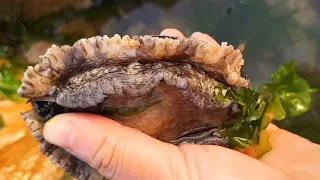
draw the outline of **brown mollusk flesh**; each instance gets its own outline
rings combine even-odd
[[[224,43],[220,46],[214,43],[209,43],[191,38],[184,38],[153,36],[137,36],[133,37],[116,35],[111,38],[107,36],[98,36],[77,41],[73,46],[51,46],[45,55],[40,56],[40,63],[33,67],[29,66],[25,73],[18,94],[32,102],[34,110],[22,114],[33,135],[41,144],[41,151],[64,170],[79,179],[105,179],[99,173],[88,165],[61,148],[47,142],[43,137],[42,132],[45,121],[56,114],[68,112],[88,112],[103,115],[120,122],[124,125],[138,129],[144,133],[165,142],[180,145],[185,143],[202,144],[213,144],[228,146],[227,140],[220,137],[217,132],[220,126],[236,111],[236,107],[232,99],[217,100],[220,95],[230,87],[248,87],[249,83],[241,74],[241,67],[244,63],[240,51]],[[122,114],[121,111],[130,112],[133,108],[135,113],[131,114]],[[115,110],[110,113],[110,109]]]

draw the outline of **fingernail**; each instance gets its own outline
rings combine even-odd
[[[199,32],[194,32],[194,34],[193,32],[191,36],[196,36],[203,35],[203,33]]]

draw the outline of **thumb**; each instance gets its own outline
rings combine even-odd
[[[48,122],[46,124],[44,128],[44,138],[51,143],[61,147],[65,149],[97,170],[104,176],[110,179],[170,179],[176,177],[183,179],[188,179],[183,176],[188,174],[181,150],[177,147],[173,145],[159,141],[131,128],[125,127],[110,119],[98,115],[77,113],[71,113],[58,115]]]

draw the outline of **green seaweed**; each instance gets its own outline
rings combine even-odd
[[[298,116],[304,113],[310,109],[311,104],[312,100],[311,93],[318,91],[315,89],[311,89],[307,81],[300,77],[295,73],[295,64],[293,60],[289,62],[284,64],[271,76],[272,82],[265,85],[260,89],[261,93],[273,103],[272,105],[276,107],[281,115],[276,120],[285,119],[286,115],[293,116]]]
[[[232,89],[229,91],[233,97],[238,106],[239,111],[228,121],[224,124],[224,128],[221,132],[221,135],[228,138],[231,145],[235,147],[239,147],[244,148],[248,145],[253,143],[254,144],[258,144],[260,128],[261,123],[263,114],[265,107],[265,103],[262,99],[261,95],[251,88],[241,88],[237,89]]]
[[[289,116],[298,116],[306,112],[310,109],[312,103],[311,98],[311,93],[316,91],[315,89],[311,89],[307,82],[296,74],[295,69],[295,63],[292,61],[282,65],[271,77],[272,82],[266,84],[260,88],[259,93],[251,88],[246,88],[232,89],[229,91],[232,95],[239,107],[239,112],[224,124],[224,128],[221,132],[221,135],[228,138],[230,142],[234,147],[245,148],[249,145],[259,145],[260,132],[267,127],[268,123],[262,122],[266,112],[271,110],[274,120],[282,120]]]
[[[0,67],[0,97],[7,99],[14,100],[12,101],[20,102],[21,100],[21,98],[17,96],[17,90],[19,87],[21,83],[21,81],[18,75],[23,73],[25,69],[24,66],[19,65],[19,63],[15,62],[15,58],[14,60],[13,58],[12,63],[6,62],[1,66]]]

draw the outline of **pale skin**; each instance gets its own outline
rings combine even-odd
[[[184,145],[180,147],[159,141],[136,130],[122,125],[108,118],[92,114],[76,113],[60,114],[55,117],[46,124],[44,130],[44,136],[46,140],[65,149],[98,170],[101,174],[110,179],[162,180],[196,180],[221,179],[225,180],[232,179],[258,180],[265,179],[309,179],[320,179],[320,146],[287,131],[279,128],[271,124],[267,129],[270,135],[270,139],[273,149],[258,160],[247,155],[234,150],[212,145]],[[160,35],[185,37],[182,33],[175,29],[165,29]],[[216,43],[216,41],[208,35],[198,32],[192,34],[193,37],[206,41]]]

